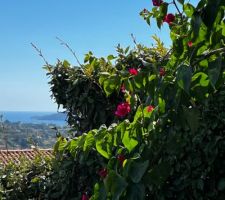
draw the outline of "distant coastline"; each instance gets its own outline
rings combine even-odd
[[[52,113],[54,114],[50,114],[39,116],[33,116],[32,119],[41,120],[48,120],[61,121],[66,119],[66,114],[64,113]]]
[[[3,121],[5,121],[7,120],[11,122],[31,123],[38,124],[54,124],[60,126],[65,126],[66,124],[66,115],[65,113],[49,112],[42,112],[24,111],[0,111],[0,115],[4,116],[3,117]]]

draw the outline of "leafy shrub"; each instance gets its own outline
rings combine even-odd
[[[0,195],[1,199],[13,200],[18,199],[24,200],[27,199],[44,199],[45,197],[46,188],[48,184],[47,180],[50,174],[51,174],[52,164],[51,160],[48,158],[44,158],[40,156],[36,156],[32,162],[27,160],[27,159],[22,157],[20,160],[20,164],[10,163],[5,166],[1,166],[0,171]]]

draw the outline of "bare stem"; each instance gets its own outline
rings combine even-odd
[[[173,4],[174,4],[178,12],[181,17],[182,20],[182,14],[179,9],[175,0],[173,0]]]
[[[32,47],[37,51],[39,55],[44,61],[46,65],[46,66],[50,66],[50,65],[47,61],[43,55],[41,50],[35,45],[32,43],[31,42]]]
[[[136,47],[137,47],[137,44],[136,39],[133,33],[131,33],[131,37]]]
[[[68,49],[69,49],[69,50],[73,55],[80,67],[82,67],[82,65],[79,60],[77,56],[76,55],[76,54],[68,44],[69,43],[64,42],[63,40],[58,37],[55,38],[60,41],[60,44],[64,46]]]

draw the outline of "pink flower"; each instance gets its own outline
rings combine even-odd
[[[82,200],[89,200],[89,197],[85,194],[82,195]]]
[[[159,73],[162,78],[163,75],[164,77],[166,73],[164,68],[161,67],[159,71]]]
[[[170,13],[171,14],[168,14],[164,17],[163,22],[167,22],[169,25],[175,20],[175,16],[174,15]]]
[[[192,47],[193,45],[192,41],[190,41],[187,43],[189,47]]]
[[[101,169],[98,173],[101,178],[105,178],[107,176],[108,172],[106,168],[102,168],[104,169]]]
[[[117,159],[120,163],[122,166],[125,159],[126,159],[124,155],[123,154],[119,154],[117,157]]]
[[[133,75],[137,75],[138,73],[137,69],[133,68],[130,68],[129,71],[130,74]]]
[[[130,111],[131,109],[130,108],[130,104],[126,102],[122,103],[117,106],[117,110],[115,111],[115,115],[119,117],[123,117],[127,115]]]
[[[163,2],[163,0],[152,0],[153,5],[156,6],[160,6]]]
[[[121,92],[125,93],[126,90],[125,85],[126,84],[122,84],[120,90],[121,88]]]
[[[147,112],[152,112],[154,110],[154,106],[151,105],[147,107]]]

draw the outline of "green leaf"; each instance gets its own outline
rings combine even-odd
[[[220,55],[217,59],[212,62],[209,62],[208,69],[208,73],[209,79],[211,83],[213,86],[214,88],[219,78],[221,71],[222,63],[222,59]]]
[[[85,138],[85,141],[83,147],[83,151],[86,151],[93,147],[93,146],[95,142],[94,137],[94,133],[93,135],[94,131],[95,130],[93,130],[89,132]]]
[[[192,16],[195,11],[194,5],[193,7],[192,5],[188,3],[183,5],[183,9],[185,13],[187,16],[188,17],[192,17]],[[182,4],[185,2],[182,0],[184,2]]]
[[[130,179],[135,183],[139,183],[141,180],[147,169],[149,165],[149,161],[148,160],[143,162],[137,162],[133,160],[128,160],[125,166],[125,169],[128,176],[130,176]]]
[[[161,22],[161,24],[164,17],[165,16],[166,16],[168,10],[168,6],[169,4],[165,2],[163,2],[160,7],[160,12]]]
[[[191,21],[192,23],[194,40],[195,39],[199,36],[199,32],[202,22],[201,15],[200,17],[199,13],[195,12],[192,17],[192,21]]]
[[[107,72],[103,72],[99,74],[101,75],[100,76],[99,81],[100,85],[103,85],[104,80],[109,79],[107,78],[111,75]]]
[[[138,89],[141,89],[143,85],[143,79],[144,81],[143,75],[140,71],[140,73],[134,77],[134,81],[135,85]]]
[[[183,109],[184,113],[183,116],[184,116],[190,128],[192,133],[195,133],[198,129],[200,125],[199,120],[200,122],[200,114],[198,110],[193,108],[187,108],[184,106],[183,105]]]
[[[123,137],[122,142],[124,145],[129,151],[130,152],[137,146],[138,142],[138,141],[131,136],[131,130],[126,130]]]
[[[210,84],[209,83],[208,75],[202,72],[199,72],[195,74],[192,78],[192,82],[195,82],[198,78],[199,80],[199,82],[195,83],[194,87],[199,86],[206,87]],[[200,80],[199,78],[200,76]]]
[[[103,83],[104,91],[105,91],[107,96],[108,96],[114,92],[116,90],[120,89],[121,81],[120,76],[116,75],[111,75],[113,76],[108,77],[108,79],[105,79]]]
[[[124,178],[114,171],[111,170],[107,176],[104,180],[104,182],[107,193],[110,193],[112,196],[112,200],[119,200],[120,198],[120,197],[125,190],[127,186],[127,183]]]
[[[192,72],[191,67],[184,65],[183,65],[179,67],[177,74],[177,80],[178,86],[184,90],[187,94],[189,94],[189,90],[192,76]]]
[[[127,200],[144,200],[145,198],[145,188],[143,184],[129,184],[129,186],[127,190]]]
[[[165,100],[160,97],[159,98],[159,105],[158,103],[159,110],[161,113],[165,113]]]
[[[67,142],[66,138],[65,138],[61,136],[62,137],[59,137],[55,145],[54,146],[54,152],[60,152],[64,151],[65,148],[67,144]]]
[[[135,122],[140,119],[143,115],[143,107],[140,105],[137,110],[135,114],[133,122]]]
[[[107,134],[107,128],[105,126],[101,126],[98,132],[95,136],[96,145],[96,149],[98,152],[100,154],[106,158],[109,159],[111,155],[111,149],[113,148],[109,148],[109,146],[112,147],[113,143],[112,139],[110,137],[112,136],[109,134]],[[107,139],[111,139],[111,141],[109,140]]]
[[[110,55],[107,57],[107,61],[108,59],[109,61],[115,59],[116,57],[112,55]]]
[[[63,66],[67,68],[70,66],[70,63],[66,60],[63,61]]]

